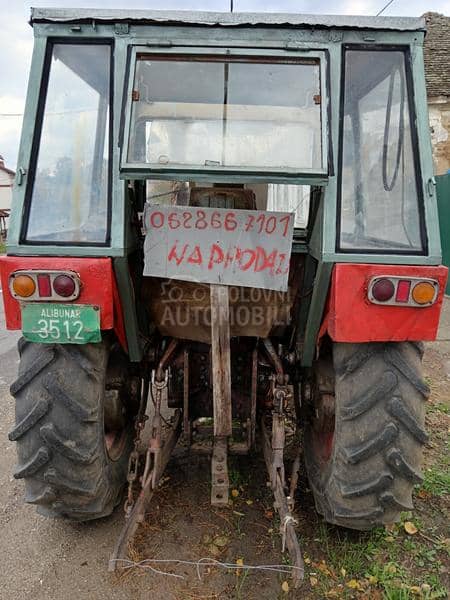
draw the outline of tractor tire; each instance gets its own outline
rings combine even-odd
[[[428,438],[424,429],[425,411],[424,401],[429,395],[429,389],[421,376],[422,344],[410,342],[401,343],[333,344],[333,358],[316,365],[319,382],[310,386],[311,417],[305,424],[305,462],[317,509],[327,522],[358,530],[366,530],[398,521],[401,512],[412,510],[412,493],[414,485],[422,481],[420,470],[422,459],[422,448]]]
[[[126,481],[128,461],[133,439],[133,403],[139,388],[135,378],[129,376],[129,364],[126,357],[117,345],[104,341],[96,344],[76,345],[47,345],[28,342],[22,338],[18,345],[20,360],[18,378],[9,389],[16,402],[16,425],[9,435],[9,439],[17,442],[18,464],[14,473],[15,478],[25,480],[25,501],[37,505],[37,511],[46,516],[61,517],[76,521],[87,521],[109,515],[120,500],[122,487]]]

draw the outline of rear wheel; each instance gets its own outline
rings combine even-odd
[[[412,509],[412,491],[415,484],[421,481],[422,446],[426,442],[424,401],[430,392],[421,375],[422,344],[405,343],[333,344],[333,357],[319,360],[314,366],[309,397],[310,412],[305,424],[305,461],[317,509],[328,522],[359,530],[369,529],[377,525],[389,524],[399,519],[401,511]]]
[[[8,437],[17,442],[18,464],[13,476],[25,479],[26,501],[37,505],[38,512],[47,516],[64,517],[81,522],[109,515],[120,500],[121,489],[126,480],[127,467],[133,434],[133,416],[139,391],[139,380],[131,375],[128,360],[119,347],[106,341],[97,344],[77,345],[46,345],[30,343],[21,338],[19,342],[20,363],[18,379],[11,385],[11,393],[16,399],[16,425]]]

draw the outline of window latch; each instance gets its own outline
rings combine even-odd
[[[21,186],[25,177],[26,173],[26,170],[22,167],[21,167],[17,170],[16,181],[18,186]]]
[[[436,183],[435,177],[433,176],[429,178],[427,182],[427,191],[429,196],[432,197],[433,197],[435,189]]]

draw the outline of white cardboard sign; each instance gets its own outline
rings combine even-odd
[[[287,291],[290,259],[293,233],[294,213],[179,206],[155,206],[147,205],[144,214],[144,225],[146,233],[144,248],[145,260],[144,275],[189,281],[270,289],[280,291]]]

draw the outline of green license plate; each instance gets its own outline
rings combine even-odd
[[[47,343],[60,343],[83,344],[101,341],[100,320],[100,312],[98,307],[87,305],[36,303],[22,304],[22,329],[24,338],[32,342]]]

